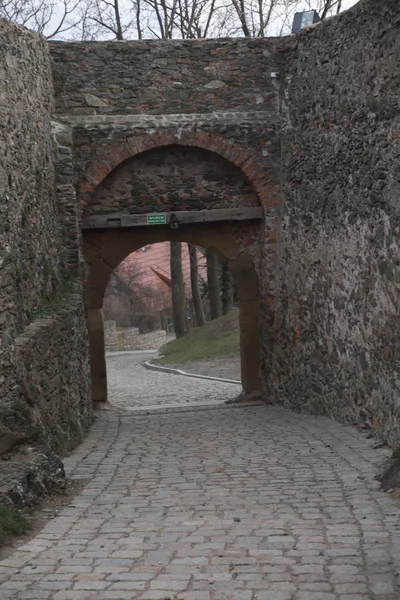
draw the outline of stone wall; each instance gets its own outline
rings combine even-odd
[[[104,333],[105,347],[105,351],[109,352],[118,351],[119,349],[119,342],[118,338],[116,322],[112,320],[104,320]]]
[[[394,446],[399,440],[399,329],[398,272],[400,123],[399,118],[399,6],[396,0],[364,0],[348,12],[283,40],[229,40],[51,44],[56,94],[56,111],[61,120],[73,128],[75,176],[81,207],[90,205],[87,212],[156,210],[149,197],[157,196],[160,208],[184,208],[201,191],[202,206],[216,206],[214,186],[204,185],[205,176],[219,174],[222,183],[229,170],[203,168],[207,161],[192,161],[202,184],[194,193],[180,172],[171,183],[174,198],[161,202],[169,165],[161,146],[175,147],[169,160],[179,162],[189,146],[192,154],[210,151],[223,157],[242,169],[255,188],[264,176],[258,191],[264,211],[265,236],[258,253],[262,307],[263,369],[265,388],[272,398],[296,409],[328,414],[341,420],[374,428],[380,437]],[[124,187],[116,203],[105,203],[117,186],[111,173],[115,168]],[[145,176],[152,166],[160,176],[160,186]],[[228,187],[227,195],[248,196],[241,182],[238,191]]]
[[[373,428],[382,439],[395,446],[400,440],[399,250],[400,220],[398,197],[400,192],[399,39],[400,9],[397,0],[363,0],[349,12],[283,40],[213,40],[77,43],[51,43],[57,117],[63,125],[56,129],[57,148],[50,140],[52,96],[47,52],[42,38],[5,24],[0,24],[1,78],[8,83],[1,86],[0,192],[6,201],[1,208],[2,290],[0,320],[2,331],[1,357],[3,396],[21,401],[22,380],[14,384],[15,362],[18,352],[14,343],[33,311],[57,290],[66,266],[78,274],[80,261],[72,179],[74,175],[81,209],[95,199],[88,211],[116,210],[116,204],[105,204],[105,195],[114,189],[112,170],[117,169],[124,187],[117,204],[125,211],[157,210],[148,197],[160,197],[170,167],[176,170],[171,182],[172,196],[156,206],[172,208],[219,206],[225,201],[254,202],[247,186],[250,180],[263,207],[264,244],[254,235],[245,245],[257,254],[261,290],[264,382],[270,397],[298,410],[307,410]],[[53,335],[66,348],[62,320],[55,319]],[[87,388],[70,384],[73,406],[79,407],[78,387],[87,398]],[[79,349],[83,366],[80,377],[84,377],[86,358],[83,326]],[[183,153],[188,158],[192,171],[178,172]],[[158,173],[160,186],[145,175],[151,170]],[[34,423],[33,399],[25,403]],[[202,183],[194,189],[188,181],[195,177]],[[35,364],[24,352],[21,364]],[[174,147],[168,158],[160,146]],[[57,179],[53,174],[57,149]],[[206,156],[209,151],[214,154],[212,165]],[[218,195],[217,176],[224,191]],[[133,189],[132,168],[138,188]],[[80,408],[84,428],[87,418]],[[236,177],[240,168],[246,177]],[[32,340],[26,347],[37,348]]]
[[[0,333],[0,455],[22,441],[49,443],[56,451],[70,447],[81,438],[90,421],[90,398],[88,386],[88,364],[87,335],[80,292],[78,299],[73,290],[80,290],[80,283],[74,284],[79,258],[77,230],[70,227],[71,219],[76,221],[76,200],[62,202],[62,185],[67,185],[64,172],[64,181],[55,175],[55,164],[61,161],[62,145],[52,136],[53,88],[48,47],[43,38],[21,27],[0,20]],[[51,319],[38,319],[46,313]]]
[[[81,294],[70,296],[67,306],[59,311],[54,316],[37,320],[25,328],[24,332],[16,338],[15,371],[16,392],[10,408],[19,410],[17,418],[22,431],[32,440],[45,440],[51,448],[63,454],[81,440],[91,422],[91,411],[89,373],[87,357],[88,351],[86,331],[86,321]]]
[[[270,102],[274,102],[276,94],[270,75],[274,71],[273,56],[278,40],[244,39],[206,40],[152,40],[129,42],[66,43],[51,42],[51,51],[53,60],[56,97],[56,112],[61,115],[124,115],[133,114],[162,115],[222,112],[263,111]]]
[[[140,335],[136,342],[137,346],[135,347],[139,350],[145,350],[149,349],[156,350],[160,349],[167,341],[167,336],[165,331],[161,330],[158,330]]]
[[[218,154],[234,164],[251,159],[265,171],[271,184],[270,197],[276,197],[280,180],[279,101],[276,65],[279,40],[186,40],[127,42],[66,43],[54,42],[50,43],[56,94],[56,110],[59,119],[74,128],[74,145],[75,180],[82,210],[89,202],[96,188],[114,168],[126,159],[134,158],[131,168],[148,170],[151,157],[135,156],[151,149],[160,173],[166,160],[158,154],[160,146],[178,146],[170,158],[172,167],[176,167],[177,154],[192,146],[189,162],[200,160],[198,165],[189,164],[189,169],[196,167],[196,182],[203,173],[207,177],[221,177],[227,196],[237,195],[238,190],[226,188],[227,174],[232,173],[238,178],[237,168],[223,163]],[[209,178],[206,186],[201,184],[194,197],[203,204],[216,204],[212,194],[216,187]],[[142,196],[148,192],[148,183],[141,183],[142,190],[129,188],[125,199],[137,207],[145,209]],[[193,198],[193,186],[184,181],[181,190],[182,197],[174,198],[173,207],[184,206]],[[218,164],[212,167],[207,149]],[[247,171],[256,169],[249,164]],[[219,203],[225,201],[220,193]]]
[[[400,233],[400,74],[398,58],[400,54],[400,6],[397,0],[381,2],[366,0],[342,15],[311,28],[288,40],[282,75],[282,125],[284,201],[282,219],[279,317],[275,323],[279,333],[272,370],[265,364],[274,397],[297,409],[327,414],[339,420],[373,428],[382,439],[393,445],[400,443],[400,307],[399,303],[400,263],[399,245]]]
[[[243,378],[246,389],[259,388],[257,279],[252,264],[258,262],[258,240],[265,238],[262,295],[269,301],[274,271],[274,247],[277,241],[278,207],[281,176],[279,83],[277,76],[281,40],[180,40],[135,42],[50,43],[53,62],[57,118],[73,129],[75,178],[80,215],[176,210],[207,209],[255,204],[263,208],[263,218],[256,222],[219,225],[215,248],[228,259],[234,259],[238,281],[251,281],[251,285],[241,284],[241,295],[248,303],[254,295],[254,307],[242,305],[244,337],[243,350]],[[87,264],[87,305],[99,327],[104,292],[102,286],[118,263],[139,246],[135,246],[140,236],[148,243],[142,231],[133,237],[126,231],[84,229],[84,251]],[[96,399],[106,399],[106,372],[93,325],[92,340],[92,374],[96,387]],[[216,234],[211,225],[206,227],[204,236],[205,246]],[[268,338],[271,318],[269,313],[261,324]],[[169,239],[169,228],[163,228],[157,241]],[[242,276],[242,261],[249,273]],[[193,238],[193,227],[185,241]],[[114,241],[116,246],[106,255]]]
[[[166,342],[166,332],[162,330],[158,330],[145,334],[140,334],[139,329],[134,327],[120,328],[116,326],[116,322],[111,320],[104,321],[105,345],[105,349],[110,352],[117,351],[128,351],[158,349]]]
[[[63,255],[59,213],[55,198],[54,148],[51,133],[51,114],[53,110],[53,90],[49,58],[45,40],[21,27],[0,20],[0,195],[2,199],[0,210],[1,227],[0,236],[0,250],[1,254],[0,273],[2,283],[0,293],[0,325],[12,335],[25,323],[26,316],[36,309],[42,297],[51,294],[57,286],[62,268]]]
[[[258,200],[254,191],[239,169],[222,157],[209,151],[198,148],[186,148],[179,145],[167,148],[163,147],[139,155],[130,160],[124,162],[111,173],[96,190],[85,212],[85,216],[110,213],[145,213],[161,211],[219,209],[258,205]]]

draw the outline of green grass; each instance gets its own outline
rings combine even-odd
[[[0,545],[2,545],[9,537],[21,535],[29,529],[29,524],[24,514],[14,509],[4,506],[0,506]]]
[[[68,307],[71,296],[75,293],[77,288],[75,279],[70,278],[66,278],[61,281],[55,294],[44,299],[37,309],[31,312],[28,316],[28,322],[32,323],[38,319],[48,317],[52,317],[60,311]]]
[[[177,339],[165,345],[161,351],[163,356],[158,362],[161,364],[181,363],[215,357],[226,356],[238,356],[240,352],[239,329],[239,311],[235,310],[230,312],[224,316],[207,323],[202,327],[198,327],[191,330],[187,335],[182,338]]]

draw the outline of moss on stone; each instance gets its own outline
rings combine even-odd
[[[56,293],[50,296],[47,296],[39,305],[35,310],[28,314],[27,319],[30,324],[37,320],[42,318],[51,317],[55,315],[62,310],[68,307],[71,297],[77,293],[78,289],[78,282],[73,278],[67,275],[60,280]]]

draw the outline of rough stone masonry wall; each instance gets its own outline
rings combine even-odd
[[[40,319],[27,326],[22,334],[16,338],[16,372],[22,394],[18,402],[18,420],[24,432],[33,440],[46,441],[50,448],[63,454],[82,439],[91,420],[91,402],[90,398],[85,315],[81,294],[70,295],[67,306],[52,317]]]
[[[132,327],[122,328],[116,326],[116,322],[112,320],[107,320],[104,322],[105,344],[105,348],[107,352],[159,349],[162,345],[166,343],[166,332],[162,330],[153,331],[146,334],[141,334],[138,328]]]
[[[0,207],[1,229],[0,235],[1,269],[0,325],[12,335],[24,324],[27,315],[36,309],[42,297],[53,292],[58,283],[62,266],[62,241],[60,235],[60,219],[55,201],[54,180],[54,152],[51,134],[51,114],[53,110],[53,90],[47,50],[45,40],[19,27],[0,20]]]
[[[0,455],[18,442],[29,441],[50,443],[56,449],[70,446],[79,439],[90,421],[86,329],[81,300],[74,297],[72,275],[66,269],[69,263],[64,247],[64,213],[56,195],[55,164],[56,144],[51,135],[51,114],[53,110],[53,89],[48,49],[45,40],[21,27],[0,21],[0,440]],[[52,318],[37,320],[45,308]],[[55,308],[64,305],[65,311],[61,313]]]
[[[188,40],[73,43],[51,42],[50,49],[52,58],[56,97],[56,112],[59,118],[74,127],[74,159],[78,192],[87,191],[91,180],[90,170],[96,164],[102,173],[100,181],[109,171],[109,165],[126,151],[130,157],[146,148],[180,143],[207,148],[218,154],[220,139],[239,147],[265,169],[272,184],[278,186],[280,179],[279,108],[277,82],[275,78],[277,40],[232,40]],[[210,171],[207,156],[198,149],[197,168],[201,173],[201,164],[207,167],[206,175],[223,177],[234,167],[220,164]],[[212,200],[212,182],[211,177],[205,190],[196,190],[196,197]],[[133,160],[139,169],[147,170],[146,157],[136,156]],[[162,159],[153,148],[149,154],[159,161],[158,171],[163,169]],[[199,143],[188,142],[196,132],[205,139]],[[180,200],[182,206],[188,203],[186,183],[181,190],[185,195]],[[140,205],[143,200],[131,196],[130,189],[127,198]],[[201,146],[206,138],[212,147]]]
[[[342,421],[372,426],[379,436],[393,446],[400,444],[400,256],[399,252],[400,220],[400,6],[397,0],[364,0],[348,12],[287,40],[282,97],[284,171],[283,175],[284,203],[282,218],[282,238],[279,334],[271,377],[275,396],[298,409],[327,414]]]
[[[274,267],[269,258],[276,240],[276,212],[281,176],[279,89],[276,60],[281,41],[273,39],[188,40],[69,43],[52,42],[50,46],[55,84],[57,117],[73,128],[75,177],[80,209],[85,214],[102,210],[117,211],[116,194],[104,193],[109,182],[118,193],[119,205],[124,212],[164,211],[171,208],[185,210],[252,203],[247,182],[253,181],[258,201],[265,210],[264,219],[256,226],[249,223],[221,230],[221,235],[235,238],[257,266],[259,236],[265,237],[263,300],[270,300],[269,284]],[[106,231],[102,240],[85,230],[85,255],[95,274],[98,253],[111,241]],[[93,275],[88,284],[88,301],[98,308],[102,299],[92,283],[98,275]],[[172,181],[165,181],[166,155],[175,161]],[[193,172],[197,181],[194,189],[185,172]],[[177,171],[178,152],[186,155],[183,170],[181,160]],[[267,331],[270,319],[269,312],[260,325]],[[114,169],[121,172],[117,183],[110,173]],[[154,186],[154,170],[159,179]],[[140,169],[140,182],[136,181]]]
[[[139,155],[123,163],[108,176],[97,189],[85,212],[85,216],[110,213],[146,213],[159,211],[221,209],[258,205],[256,194],[239,169],[227,160],[212,152],[197,148],[173,147],[162,147]]]
[[[247,39],[206,40],[149,40],[137,42],[50,43],[53,62],[56,99],[56,112],[61,115],[94,115],[106,117],[114,114],[125,115],[167,115],[224,112],[263,112],[276,95],[271,79],[274,50],[277,42],[273,40]]]

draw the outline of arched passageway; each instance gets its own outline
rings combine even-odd
[[[176,232],[166,227],[155,226],[146,228],[96,231],[86,229],[84,236],[87,269],[86,290],[86,301],[88,320],[92,378],[92,389],[93,401],[107,401],[107,386],[104,341],[104,331],[102,309],[105,290],[112,272],[129,254],[146,245],[162,241],[180,241],[192,243],[213,251],[228,262],[238,291],[241,347],[241,368],[243,389],[247,392],[260,390],[259,365],[260,342],[259,337],[260,326],[259,321],[260,316],[258,278],[254,265],[249,255],[243,252],[238,242],[231,236],[221,232],[221,225],[184,225]],[[92,253],[93,249],[97,250],[95,257]]]
[[[121,154],[112,162],[113,170],[106,166],[103,179],[98,175],[102,167],[91,169],[91,181],[97,181],[97,185],[86,185],[82,200],[84,253],[86,266],[86,296],[91,360],[93,400],[99,402],[107,401],[107,385],[102,307],[106,287],[112,272],[129,254],[146,245],[164,241],[183,241],[213,251],[229,264],[238,292],[241,347],[241,367],[243,391],[251,392],[260,390],[260,302],[258,276],[256,268],[261,230],[261,204],[257,190],[262,183],[258,169],[248,174],[222,155],[203,147],[184,146],[175,144],[157,146],[127,158]],[[161,224],[153,225],[150,218],[162,214]],[[257,185],[252,184],[251,173],[257,178]],[[92,191],[89,199],[86,191],[89,187]]]

